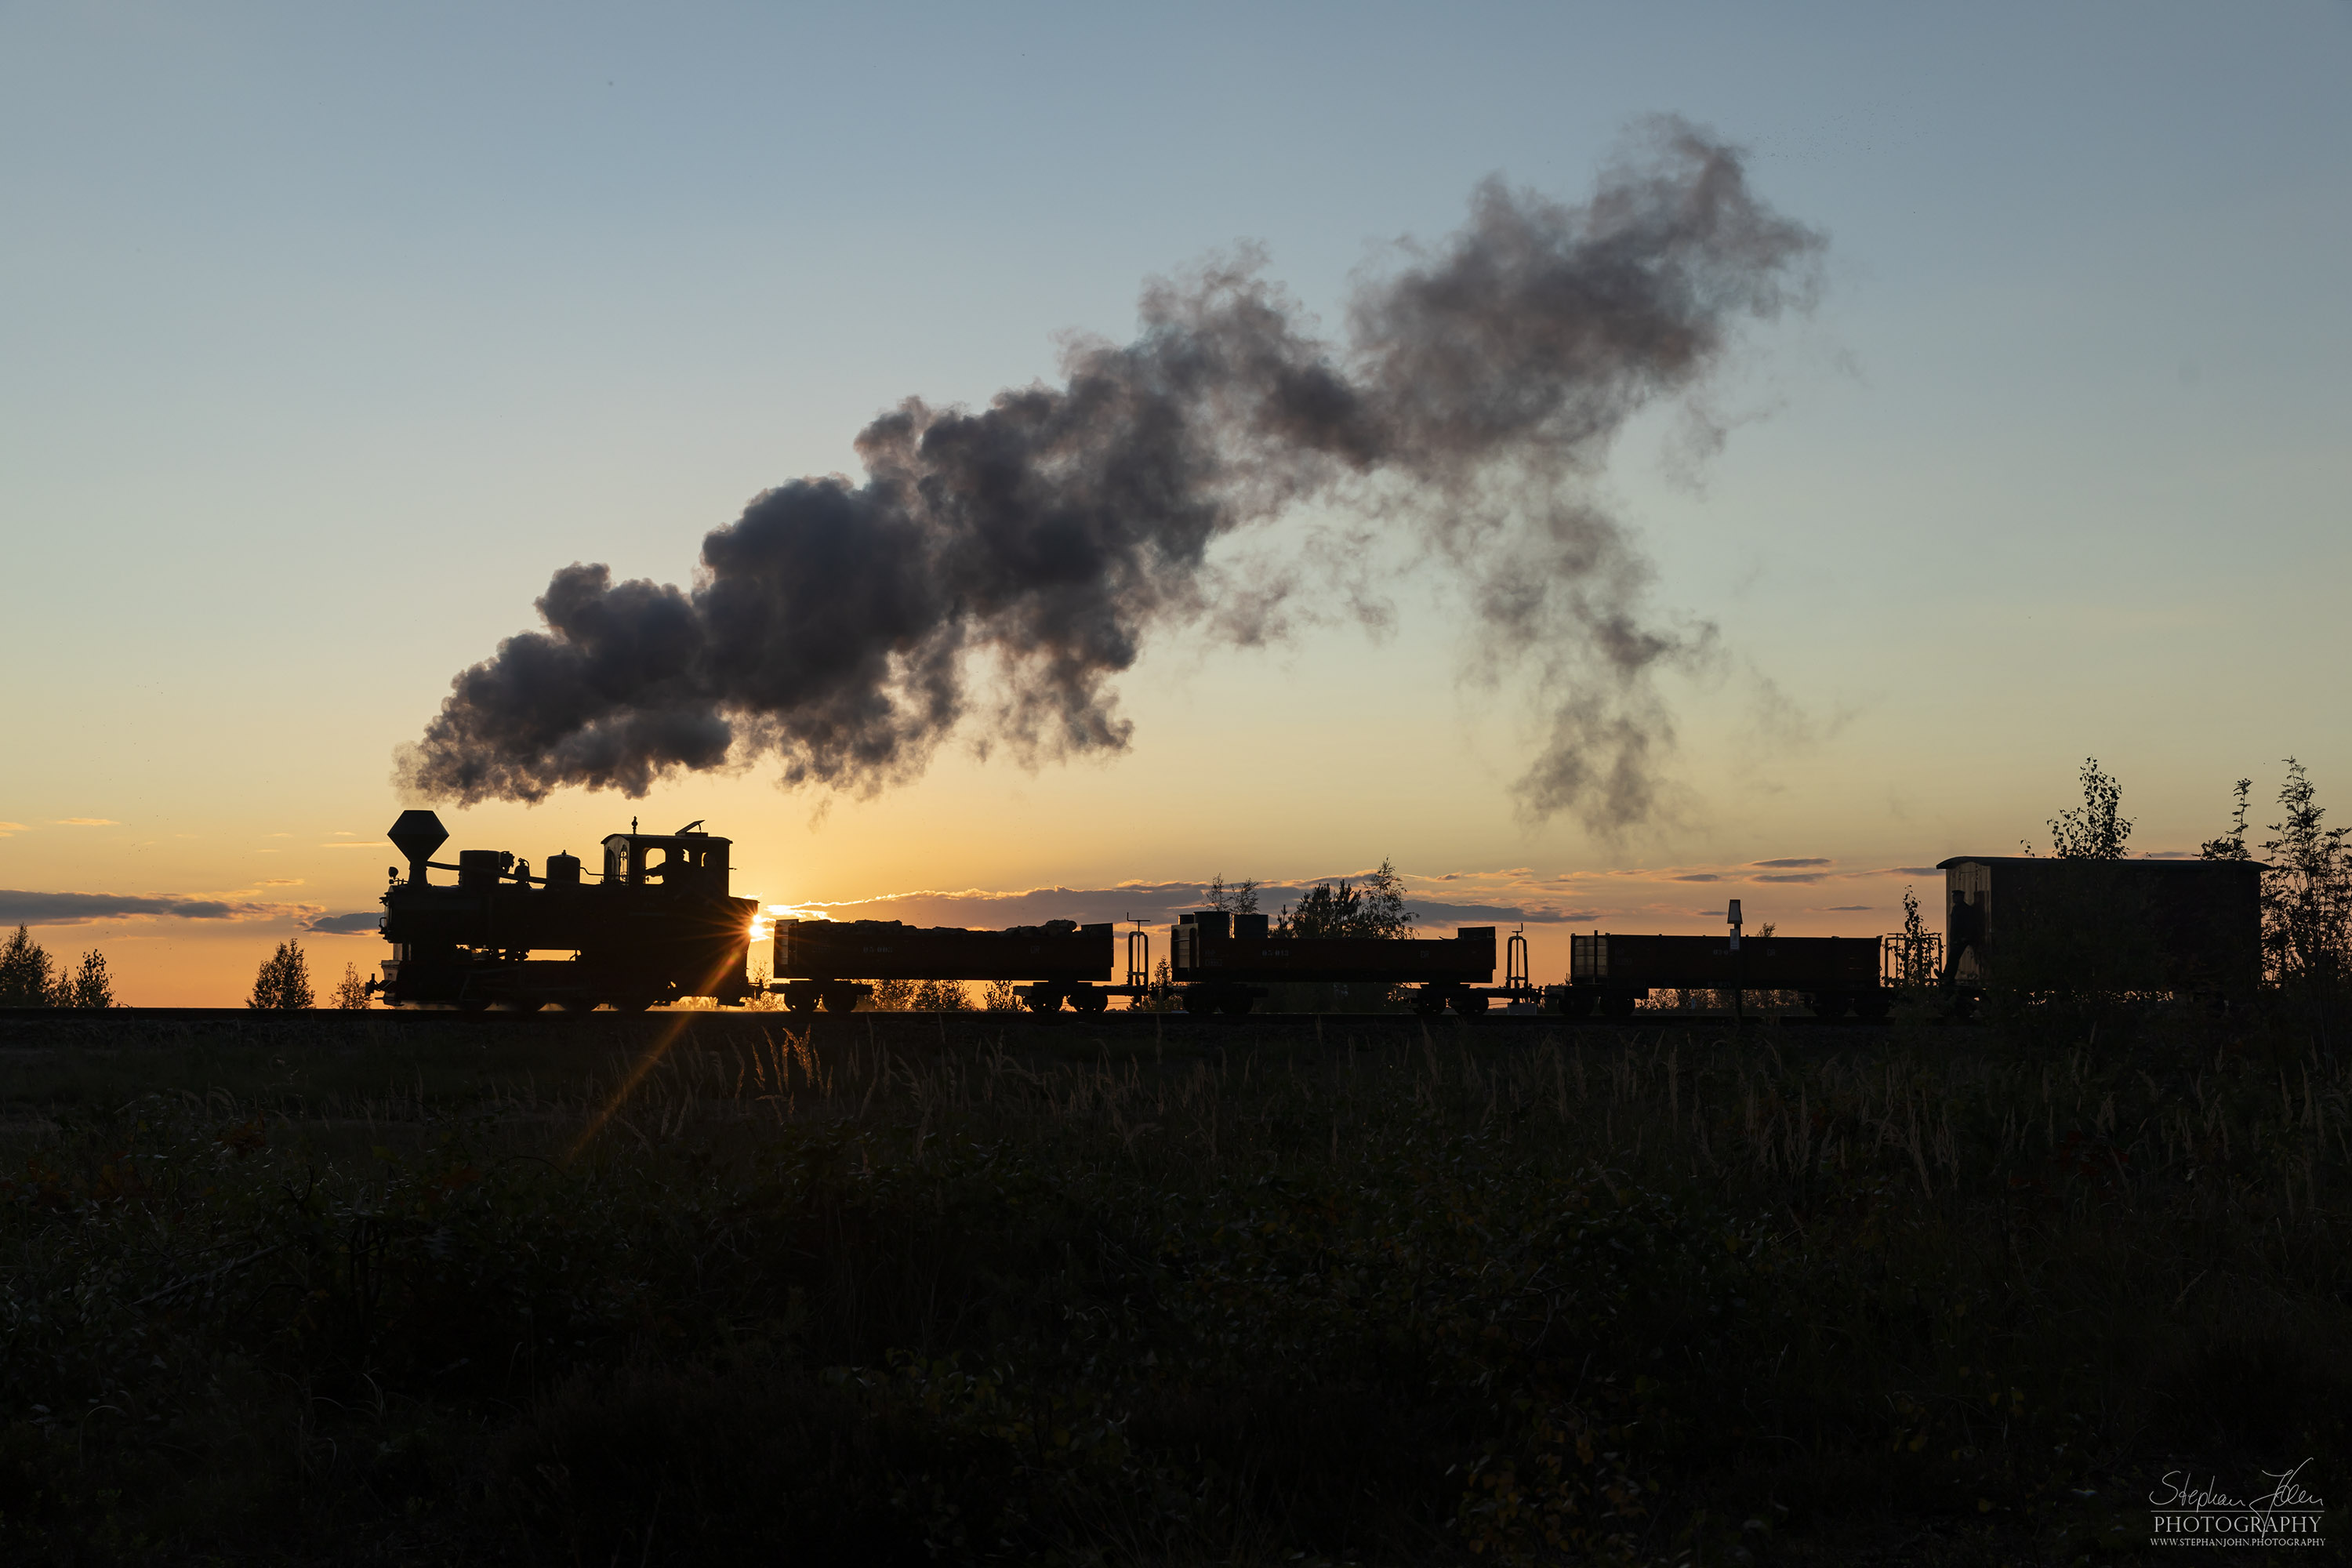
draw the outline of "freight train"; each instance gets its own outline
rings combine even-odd
[[[2260,983],[2260,864],[2225,861],[2088,861],[1960,856],[1945,861],[1947,931],[1884,938],[1742,936],[1739,900],[1731,901],[1724,936],[1575,932],[1566,984],[1537,986],[1528,979],[1524,936],[1509,938],[1505,984],[1493,989],[1496,928],[1460,927],[1452,938],[1303,937],[1276,929],[1264,913],[1187,912],[1169,930],[1168,987],[1186,1011],[1244,1015],[1278,983],[1334,982],[1403,993],[1416,1011],[1481,1016],[1498,999],[1510,1009],[1622,1019],[1658,991],[1796,994],[1817,1016],[1885,1017],[1900,990],[1938,988],[1963,1016],[1995,985],[2032,993],[2077,988],[2242,999]],[[695,997],[739,1005],[757,994],[746,971],[759,904],[730,894],[729,844],[695,823],[671,835],[614,834],[603,841],[601,870],[592,882],[571,854],[551,856],[540,875],[507,851],[465,850],[452,866],[428,859],[448,836],[431,811],[404,811],[387,835],[409,863],[391,870],[381,930],[394,950],[377,988],[394,1006],[636,1008]],[[1147,932],[1127,932],[1124,982],[1113,983],[1118,935],[1111,925],[1060,921],[999,931],[909,927],[895,921],[778,920],[772,936],[769,988],[791,1010],[849,1011],[886,980],[1010,983],[1032,1010],[1102,1013],[1112,999],[1156,994]],[[432,869],[456,872],[455,884],[431,882]]]

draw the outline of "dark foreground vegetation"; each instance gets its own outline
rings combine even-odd
[[[2340,1507],[2352,1450],[2352,1263],[2343,1252],[2352,1076],[2304,1024],[2121,1016],[2010,1029],[1498,1028],[1376,1019],[1224,1026],[875,1016],[636,1020],[596,1030],[266,1016],[207,1032],[121,1016],[19,1026],[0,1043],[6,1182],[0,1184],[0,1562],[481,1563],[2068,1562],[2147,1555],[2151,1493],[2168,1470],[2247,1486],[2307,1458],[2303,1484]]]

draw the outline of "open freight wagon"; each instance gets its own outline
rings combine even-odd
[[[1208,910],[1184,914],[1171,931],[1171,973],[1186,1011],[1246,1014],[1272,982],[1325,982],[1414,987],[1412,1003],[1417,1012],[1436,1013],[1449,1006],[1466,1016],[1486,1013],[1491,993],[1472,988],[1492,982],[1496,955],[1496,927],[1464,927],[1451,939],[1291,936],[1273,929],[1266,914]]]
[[[779,920],[773,928],[771,990],[782,995],[789,1010],[849,1011],[872,992],[875,980],[1023,982],[1018,993],[1032,1010],[1050,1013],[1067,1001],[1077,1012],[1102,1013],[1113,994],[1132,994],[1135,985],[1109,987],[1114,948],[1112,925],[1058,921],[998,931],[908,926],[898,921],[816,920]]]
[[[1550,990],[1549,999],[1558,1010],[1570,1016],[1627,1017],[1654,990],[1784,991],[1801,993],[1815,1015],[1833,1018],[1852,1011],[1865,1018],[1885,1017],[1892,1006],[1893,992],[1881,984],[1882,943],[1876,937],[1738,937],[1736,932],[1706,936],[1595,933],[1571,935],[1570,984]]]

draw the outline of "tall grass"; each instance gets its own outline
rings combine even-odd
[[[1512,1031],[1397,1025],[1154,1036],[861,1015],[814,1030],[779,1018],[718,1032],[649,1021],[641,1048],[571,1058],[397,1030],[344,1054],[267,1044],[166,1093],[131,1089],[192,1050],[16,1065],[0,1226],[0,1554],[89,1560],[713,1561],[1722,1561],[1769,1553],[1992,1562],[2117,1549],[2147,1532],[2145,1495],[2165,1470],[2344,1469],[2352,1272],[2341,1247],[2352,1144],[2352,1071],[2294,1042],[2173,1021],[2123,1043],[2020,1046],[1961,1032]]]

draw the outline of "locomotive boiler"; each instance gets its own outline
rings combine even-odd
[[[591,1009],[602,1004],[629,1012],[692,996],[739,1004],[751,994],[745,963],[757,902],[729,895],[730,840],[709,835],[698,822],[669,835],[619,833],[606,837],[594,877],[568,852],[551,856],[539,874],[507,850],[463,850],[453,866],[428,859],[449,837],[434,812],[404,811],[386,835],[408,859],[406,877],[394,868],[380,929],[394,952],[383,965],[382,996],[391,1005]],[[456,872],[455,883],[434,883],[428,873],[436,869]]]

